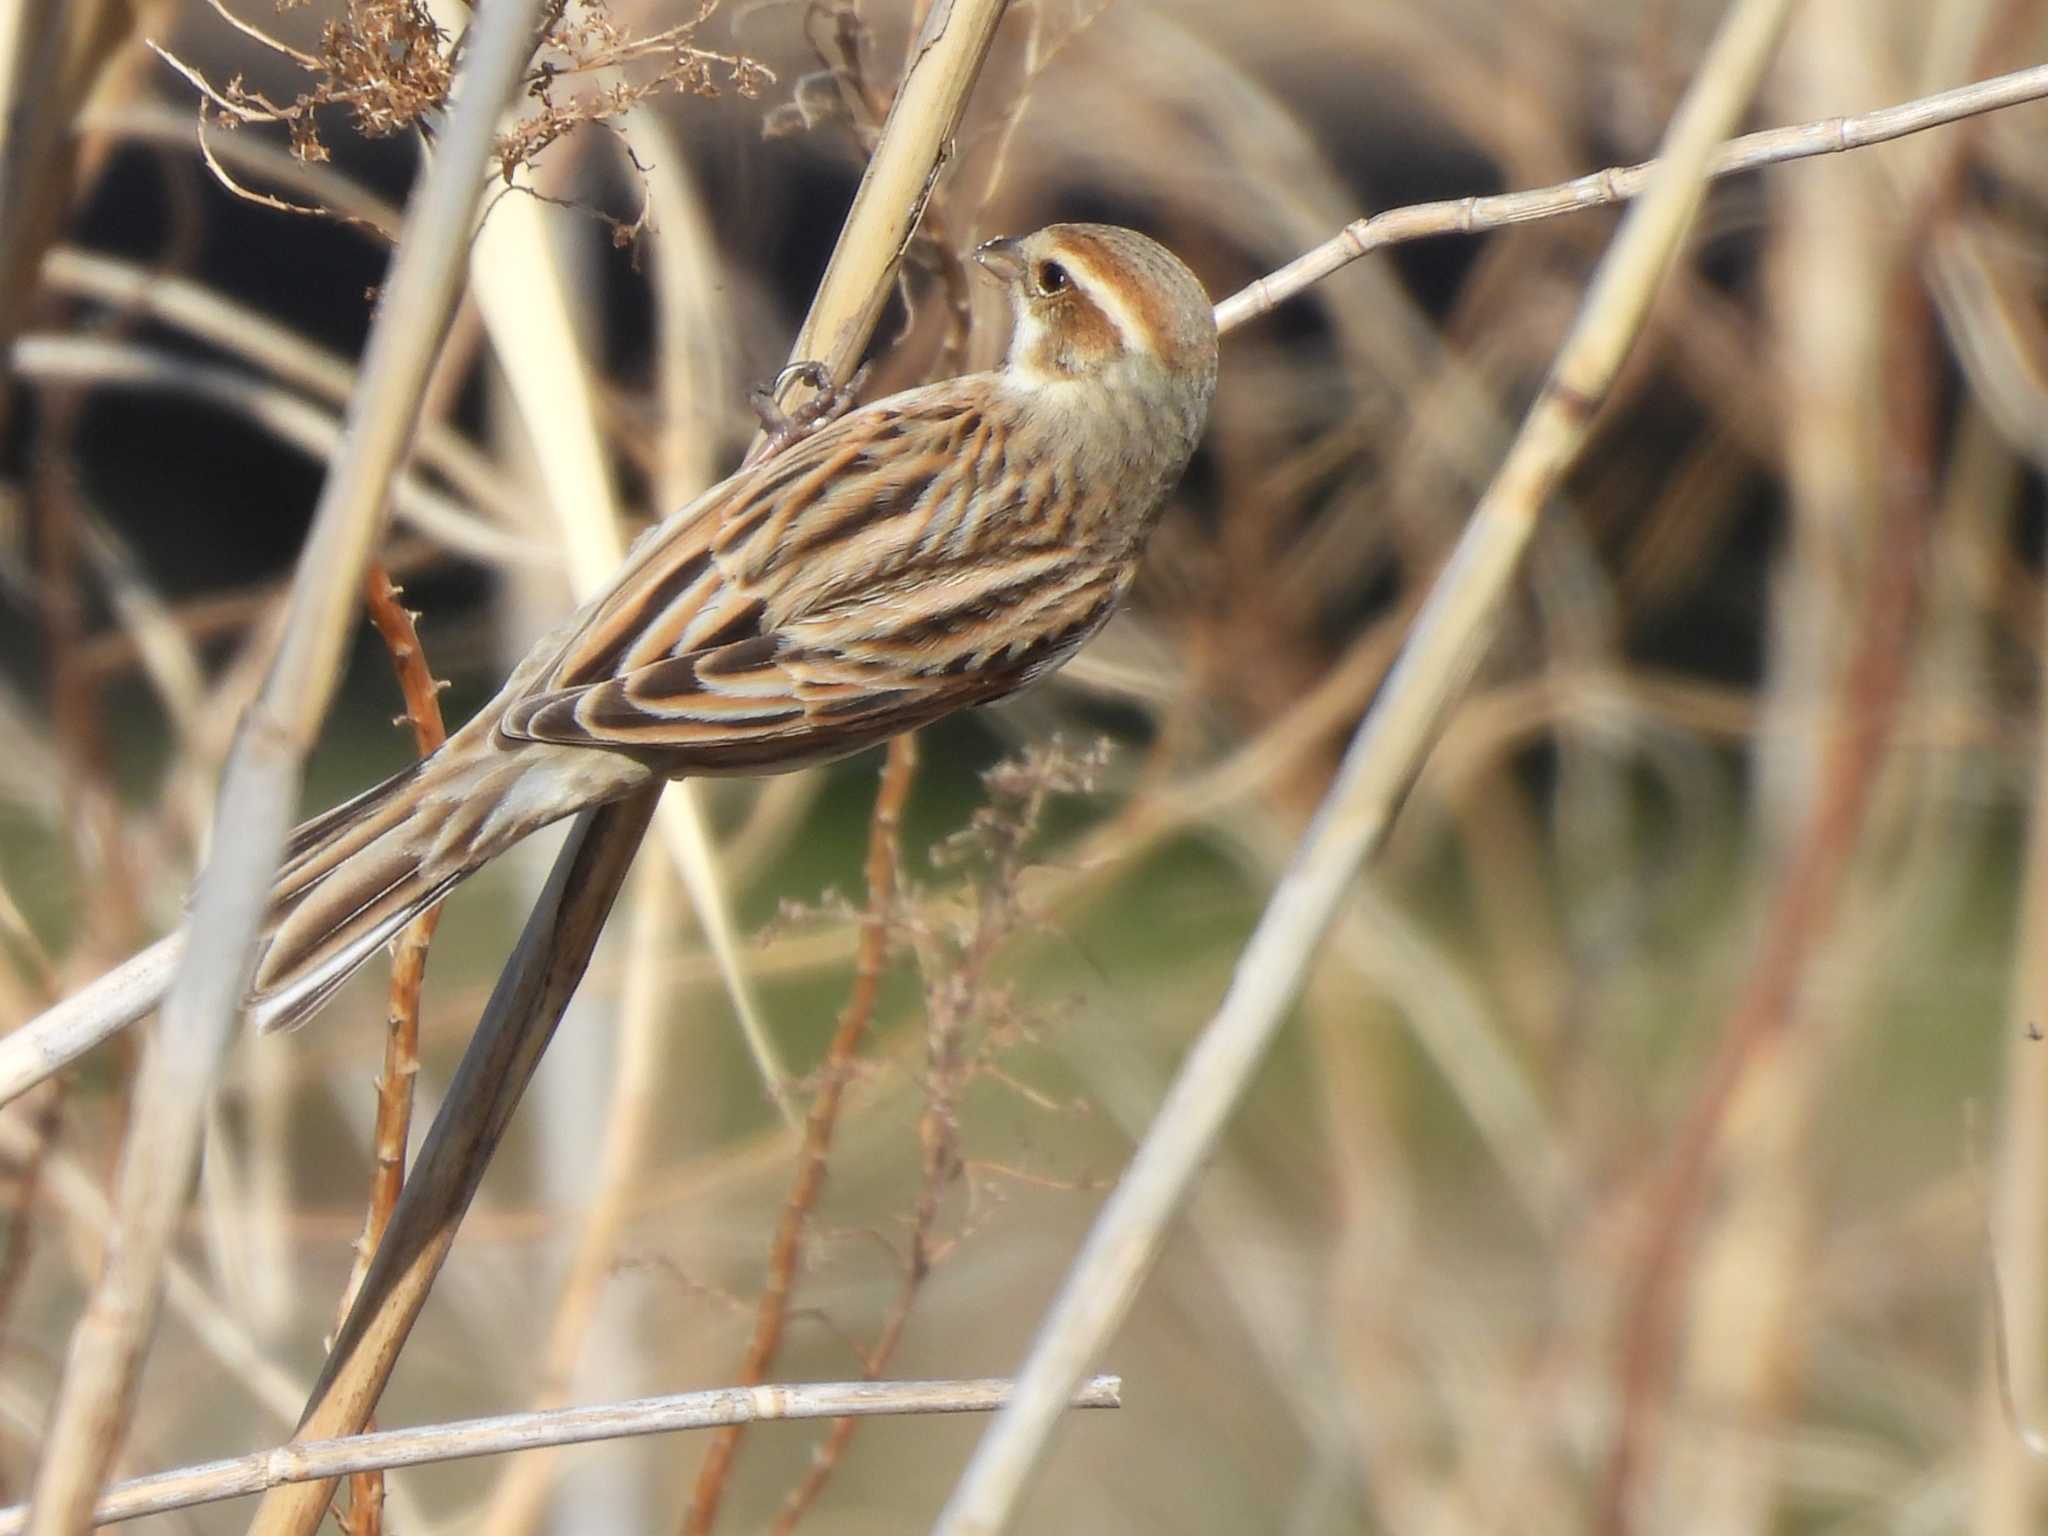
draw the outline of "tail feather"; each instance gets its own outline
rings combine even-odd
[[[493,751],[432,757],[300,827],[292,837],[262,930],[255,976],[245,1005],[249,1017],[265,1031],[293,1027],[309,1018],[350,975],[477,868],[533,831],[575,808],[519,783],[534,765],[525,754]]]

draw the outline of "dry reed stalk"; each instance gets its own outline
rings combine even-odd
[[[659,1120],[691,1115],[691,1105],[679,1102],[676,1077],[665,1070],[674,1022],[662,959],[675,942],[676,892],[656,862],[643,863],[626,948],[610,1099],[603,1113],[604,1141],[590,1184],[594,1194],[570,1253],[549,1330],[532,1407],[543,1409],[563,1403],[602,1319],[599,1307],[646,1172],[644,1165]],[[659,307],[661,426],[653,457],[656,504],[685,506],[717,476],[715,408],[739,397],[730,318],[720,304],[719,268],[708,215],[691,177],[683,146],[657,113],[637,111],[622,124],[631,150],[626,163],[644,178],[646,207],[661,212],[657,230],[641,242]],[[508,1461],[477,1524],[489,1536],[520,1536],[545,1518],[561,1458],[540,1450]],[[729,940],[712,944],[714,966],[741,1015],[743,1033],[759,1039],[748,972],[736,962]],[[690,866],[670,837],[670,862],[680,869]],[[724,869],[753,867],[724,855]],[[672,815],[662,825],[670,831],[684,825]]]
[[[999,1378],[947,1381],[855,1382],[715,1389],[618,1403],[515,1414],[330,1439],[298,1439],[271,1450],[134,1479],[110,1488],[93,1513],[94,1524],[108,1524],[358,1473],[747,1422],[785,1421],[858,1416],[991,1412],[1006,1402],[1011,1384]],[[1097,1376],[1079,1387],[1071,1406],[1080,1410],[1121,1407],[1121,1382],[1115,1376]],[[0,1536],[16,1536],[26,1528],[23,1508],[0,1509]]]
[[[804,1127],[794,1180],[781,1208],[770,1250],[766,1284],[756,1304],[752,1336],[736,1377],[742,1386],[764,1381],[779,1351],[802,1258],[807,1229],[823,1190],[843,1096],[856,1071],[860,1051],[871,1028],[887,956],[891,907],[896,899],[900,823],[915,776],[917,757],[914,735],[892,740],[870,822],[865,868],[868,895],[856,945],[851,986],[820,1067]],[[736,1425],[711,1437],[680,1529],[688,1536],[704,1536],[714,1525],[745,1427]]]
[[[1823,345],[1807,356],[1850,365],[1856,375],[1813,392],[1834,407],[1816,427],[1805,458],[1820,460],[1807,485],[1819,504],[1810,560],[1826,567],[1809,577],[1797,633],[1784,639],[1798,665],[1781,664],[1773,675],[1795,679],[1784,706],[1798,725],[1824,720],[1815,756],[1777,785],[1780,812],[1798,809],[1768,897],[1755,962],[1722,1026],[1698,1093],[1645,1200],[1647,1231],[1627,1287],[1619,1369],[1619,1417],[1595,1512],[1599,1530],[1621,1536],[1639,1527],[1638,1486],[1666,1381],[1684,1293],[1690,1288],[1702,1327],[1739,1317],[1734,1343],[1703,1375],[1731,1384],[1742,1411],[1766,1424],[1794,1375],[1792,1272],[1798,1261],[1796,1186],[1807,1100],[1818,1089],[1822,1042],[1787,1039],[1800,1020],[1801,989],[1830,942],[1910,680],[1926,575],[1940,527],[1935,508],[1940,434],[1935,386],[1939,343],[1931,303],[1909,258],[1861,282],[1847,275],[1832,232],[1820,244],[1822,305],[1848,300],[1837,319],[1880,313],[1862,361]],[[1898,249],[1923,250],[1959,205],[1972,133],[1946,139],[1922,166]],[[1729,1223],[1749,1218],[1769,1262],[1754,1254],[1737,1272],[1718,1254],[1694,1284],[1685,1287],[1711,1175],[1724,1152],[1733,1161]],[[1711,1476],[1723,1521],[1751,1525],[1768,1521],[1773,1493],[1749,1446],[1735,1447],[1736,1478]],[[1754,1094],[1771,1106],[1731,1143],[1726,1132],[1735,1107]],[[1879,501],[1883,520],[1861,549],[1855,520],[1869,493]],[[1867,428],[1857,397],[1872,371],[1881,382],[1876,422]],[[1845,632],[1849,640],[1837,668],[1812,671],[1814,656]],[[1855,305],[1854,293],[1871,286],[1883,293],[1882,303]],[[1834,46],[1851,23],[1843,10],[1826,36]],[[1868,476],[1865,457],[1875,453],[1881,472]]]
[[[163,1273],[212,1092],[238,1013],[255,932],[296,801],[300,763],[331,697],[359,579],[382,521],[386,486],[412,434],[413,409],[460,282],[470,219],[491,146],[496,114],[524,71],[537,6],[510,5],[479,20],[468,59],[467,87],[418,194],[366,354],[348,445],[325,486],[278,659],[223,778],[222,801],[236,811],[238,836],[218,842],[197,887],[192,928],[205,939],[188,950],[166,997],[163,1020],[138,1084],[135,1122],[125,1142],[119,1200],[121,1234],[74,1334],[38,1472],[30,1528],[40,1536],[67,1536],[85,1528],[99,1487],[125,1433],[145,1350],[160,1299]]]
[[[1703,193],[1710,158],[1757,85],[1789,10],[1788,0],[1735,0],[1667,134],[1658,173],[1621,228],[1538,400],[1440,580],[1378,702],[1355,737],[1335,784],[1243,953],[1229,993],[1189,1056],[1158,1117],[1067,1276],[1021,1371],[1017,1397],[991,1427],[939,1519],[940,1536],[990,1536],[1008,1526],[1070,1387],[1127,1312],[1169,1222],[1281,1022],[1359,866],[1378,846],[1480,654],[1546,502],[1585,443],[1594,415],[1641,331],[1660,278],[1675,260]]]
[[[677,911],[670,868],[659,860],[640,862],[629,930],[613,1084],[604,1113],[605,1134],[591,1185],[597,1194],[582,1221],[540,1357],[532,1408],[542,1412],[568,1404],[578,1362],[594,1325],[605,1284],[614,1271],[652,1133],[665,1108],[672,1080],[665,1073],[671,1021],[659,979],[658,953],[670,937]],[[547,1496],[555,1485],[556,1456],[537,1449],[508,1464],[475,1528],[489,1536],[514,1536],[534,1528],[546,1514]]]
[[[1493,198],[1410,205],[1353,225],[1312,252],[1218,304],[1218,324],[1228,332],[1372,250],[1408,240],[1490,229],[1638,197],[1658,167],[1654,162],[1606,170],[1557,186]],[[0,1041],[0,1104],[143,1016],[158,1003],[183,939],[173,934]],[[1864,114],[1771,130],[1734,141],[1715,164],[1716,175],[1882,142],[2048,96],[2048,65]],[[436,517],[435,532],[451,542],[498,536],[473,530],[461,510],[421,500],[417,515]],[[178,375],[180,387],[213,388],[243,398],[243,385],[227,385],[202,369]],[[94,369],[118,383],[120,374],[96,359]],[[32,368],[44,354],[34,350],[26,355]],[[281,429],[288,418],[281,413],[268,423]],[[52,348],[47,365],[56,368],[59,356]],[[493,546],[493,558],[514,553]],[[64,358],[77,343],[66,340]]]
[[[493,351],[523,420],[557,538],[564,552],[572,590],[579,602],[602,589],[623,558],[625,542],[600,401],[601,391],[580,341],[573,295],[547,226],[552,211],[534,197],[500,199],[479,233],[476,298]],[[729,894],[705,820],[699,787],[684,779],[662,795],[659,829],[719,963],[742,1033],[769,1093],[787,1117],[786,1070],[762,1019],[741,961]]]

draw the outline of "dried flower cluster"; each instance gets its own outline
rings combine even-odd
[[[251,88],[239,73],[217,89],[189,67],[170,60],[202,93],[202,121],[218,128],[273,124],[286,128],[294,154],[316,164],[331,158],[320,124],[324,109],[343,109],[358,134],[377,139],[420,127],[446,108],[459,44],[439,26],[421,0],[351,0],[340,17],[323,26],[318,54],[301,51],[240,20],[232,24],[312,75],[312,84],[286,104]],[[608,125],[639,104],[670,95],[717,96],[728,88],[751,98],[775,78],[771,71],[745,55],[698,46],[695,35],[716,9],[717,0],[706,0],[689,20],[650,34],[636,35],[610,18],[604,0],[584,0],[572,10],[567,0],[557,0],[550,8],[526,88],[535,108],[500,135],[496,158],[500,175],[508,180],[553,143],[584,125]],[[585,89],[564,90],[568,81],[591,82]],[[301,0],[280,0],[281,11]]]

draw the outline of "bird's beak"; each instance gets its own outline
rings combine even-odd
[[[1014,282],[1021,278],[1025,270],[1026,263],[1018,251],[1019,241],[1013,238],[997,238],[984,243],[975,250],[975,260],[997,280],[1006,283]]]

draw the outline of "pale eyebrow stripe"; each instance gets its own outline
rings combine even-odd
[[[1118,331],[1127,351],[1153,351],[1155,343],[1145,323],[1104,278],[1101,268],[1085,253],[1062,253],[1058,260],[1083,279],[1087,296],[1106,314]]]

